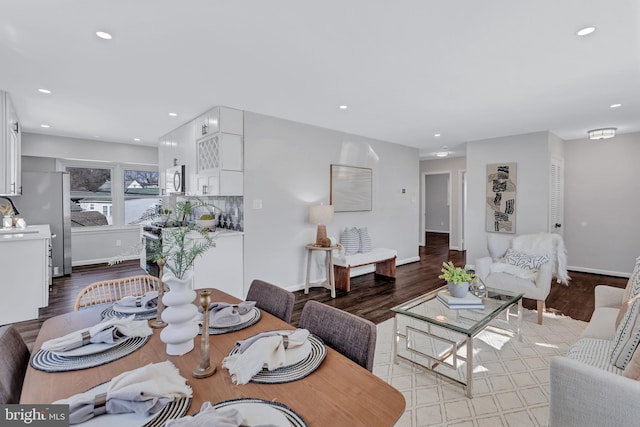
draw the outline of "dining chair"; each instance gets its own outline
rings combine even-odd
[[[141,296],[150,291],[158,290],[160,285],[160,281],[157,277],[149,275],[138,275],[125,278],[106,280],[92,283],[80,291],[76,298],[74,306],[74,311],[96,305],[119,301],[121,299],[126,296]]]
[[[282,288],[267,282],[256,279],[252,281],[246,297],[246,301],[255,301],[257,307],[268,312],[286,322],[290,324],[292,315],[295,298],[294,294]]]
[[[344,311],[310,299],[304,305],[298,326],[321,338],[326,344],[368,370],[372,372],[377,334],[376,325],[370,321]]]
[[[0,358],[3,362],[3,367],[0,371],[0,404],[18,404],[19,402],[25,375],[30,359],[30,352],[22,337],[14,326],[10,325],[0,327]]]

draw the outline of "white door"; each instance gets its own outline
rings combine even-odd
[[[563,231],[562,225],[563,223],[563,212],[564,202],[563,198],[564,192],[564,174],[563,159],[551,158],[550,183],[550,195],[549,214],[548,231],[562,235]]]

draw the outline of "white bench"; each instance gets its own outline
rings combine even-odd
[[[375,273],[384,276],[394,278],[396,277],[396,265],[397,251],[392,249],[382,248],[374,248],[369,252],[350,255],[334,255],[333,262],[334,266],[335,286],[338,289],[350,291],[350,280],[351,268],[374,264],[376,267]]]

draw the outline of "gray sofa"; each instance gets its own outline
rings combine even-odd
[[[615,323],[621,306],[629,297],[630,288],[640,283],[640,257],[637,258],[635,268],[625,290],[599,284],[595,289],[595,309],[590,322],[579,340],[572,346],[564,357],[553,357],[550,362],[550,394],[549,427],[567,427],[636,426],[640,425],[640,381],[623,376],[623,370],[611,363],[611,354],[616,335]]]

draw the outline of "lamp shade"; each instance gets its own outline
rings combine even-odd
[[[314,205],[310,207],[309,214],[309,222],[315,224],[325,224],[329,223],[333,220],[334,216],[334,207],[331,205]]]

